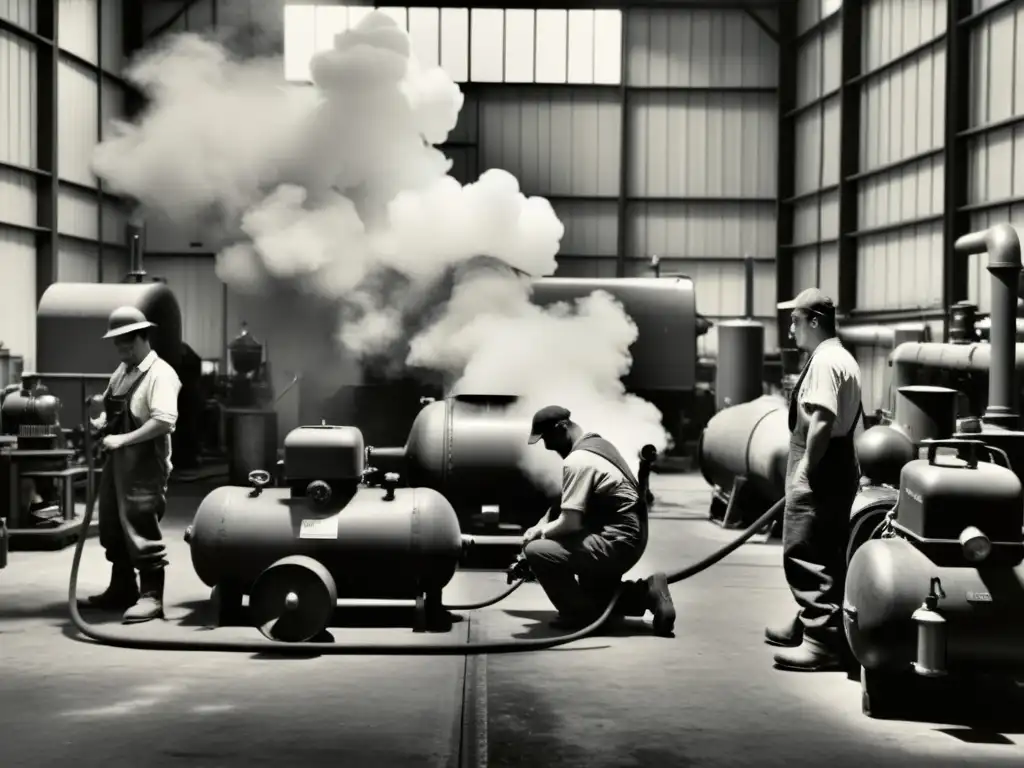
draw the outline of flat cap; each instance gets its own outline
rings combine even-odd
[[[551,405],[540,409],[535,414],[533,418],[530,436],[528,442],[530,444],[536,444],[549,431],[557,424],[562,421],[570,418],[571,414],[569,410],[561,406],[555,405]]]
[[[781,310],[799,310],[834,319],[836,314],[836,308],[833,300],[817,288],[809,288],[802,291],[792,300],[780,303],[776,306]]]

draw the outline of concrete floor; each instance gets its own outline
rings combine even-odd
[[[64,604],[72,552],[14,553],[0,576],[0,766],[142,766],[338,766],[519,766],[591,768],[771,765],[983,766],[1024,763],[1024,718],[992,728],[866,719],[860,712],[860,686],[841,673],[797,674],[773,670],[770,649],[761,642],[764,623],[792,609],[775,545],[751,543],[710,570],[672,588],[679,612],[676,639],[655,638],[642,623],[547,652],[479,657],[322,656],[314,658],[270,658],[243,654],[139,651],[96,645],[69,627]],[[733,535],[703,521],[709,495],[698,475],[654,477],[659,500],[647,555],[634,571],[639,575],[691,562],[711,552]],[[203,603],[209,592],[193,575],[181,533],[197,503],[196,491],[177,486],[165,527],[170,549],[167,622],[126,629],[140,636],[259,638],[251,628],[206,630]],[[440,639],[453,642],[545,635],[550,608],[537,585],[526,585],[503,603],[473,614]],[[483,599],[506,586],[502,573],[462,572],[444,594],[450,604]],[[337,642],[437,642],[439,636],[414,635],[408,628],[334,629]],[[84,555],[81,592],[102,589],[107,573],[99,545],[91,539]]]

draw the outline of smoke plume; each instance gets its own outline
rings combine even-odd
[[[177,35],[133,63],[126,75],[151,97],[149,107],[134,123],[120,123],[95,152],[94,169],[113,191],[132,197],[147,210],[188,228],[204,222],[208,239],[218,243],[217,276],[239,293],[266,297],[266,312],[273,313],[282,290],[334,310],[336,343],[363,361],[386,354],[396,369],[420,368],[444,373],[459,392],[521,395],[521,415],[554,401],[565,405],[585,428],[605,434],[632,460],[644,442],[664,448],[668,440],[654,406],[625,394],[619,379],[630,367],[629,347],[636,335],[635,325],[611,297],[598,292],[577,304],[543,310],[530,303],[529,276],[552,275],[564,229],[547,199],[523,196],[515,177],[502,170],[489,170],[465,187],[447,174],[452,164],[438,148],[456,125],[464,101],[460,89],[441,68],[422,68],[411,54],[408,35],[383,13],[372,13],[311,59],[312,88],[285,83],[281,60],[237,59],[215,42],[193,34]],[[538,448],[527,452],[530,470],[548,483],[557,482],[557,459]],[[506,269],[478,268],[481,256],[499,261]]]

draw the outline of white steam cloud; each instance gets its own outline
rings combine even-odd
[[[355,28],[336,36],[333,48],[316,54],[310,64],[314,88],[286,84],[280,60],[236,60],[215,42],[193,35],[178,35],[134,64],[126,75],[150,95],[150,106],[135,124],[122,124],[95,150],[94,169],[113,190],[136,199],[141,206],[185,227],[204,221],[220,245],[216,274],[237,292],[267,296],[267,312],[274,312],[273,291],[283,286],[338,309],[338,341],[358,356],[380,354],[407,340],[405,364],[446,373],[461,393],[519,394],[521,415],[553,402],[565,405],[585,428],[609,437],[636,466],[635,455],[645,442],[663,449],[669,441],[653,405],[624,393],[619,377],[628,371],[636,327],[611,296],[599,292],[577,303],[543,310],[529,302],[529,281],[510,270],[472,269],[479,256],[491,257],[527,276],[552,275],[564,228],[546,199],[523,196],[513,175],[492,169],[464,187],[447,174],[452,164],[437,148],[456,126],[464,95],[441,68],[423,69],[411,54],[408,35],[383,13],[372,13]],[[528,469],[546,483],[557,483],[558,458],[539,449],[526,451]],[[447,304],[425,308],[424,302],[450,270],[462,268]]]

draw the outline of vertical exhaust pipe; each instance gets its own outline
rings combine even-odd
[[[991,325],[989,387],[988,404],[983,418],[984,422],[1013,430],[1019,427],[1018,398],[1014,384],[1017,300],[1020,275],[1022,269],[1020,243],[1016,230],[1008,224],[999,224],[986,230],[959,237],[954,246],[955,251],[966,256],[988,252],[989,258],[988,270],[991,275]]]
[[[143,264],[144,256],[144,220],[140,211],[134,210],[126,226],[129,251],[129,274],[126,278],[126,282],[142,283],[146,275]]]

